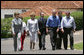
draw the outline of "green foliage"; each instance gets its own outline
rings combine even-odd
[[[79,43],[78,43],[74,45],[74,48],[79,50],[83,50],[83,42]]]
[[[3,18],[5,19],[1,19],[1,37],[3,38],[8,37],[12,37],[11,34],[11,22],[13,18]],[[73,16],[75,20],[76,24],[76,28],[77,26],[76,30],[84,29],[83,28],[83,11],[81,12],[77,11],[79,12],[75,12],[71,13],[71,16]],[[27,22],[27,20],[31,18],[30,17],[27,17],[23,18],[23,20],[26,24]],[[37,19],[41,17],[39,16],[34,17]],[[43,16],[47,19],[49,16]],[[65,16],[64,14],[63,16]]]
[[[5,38],[6,37],[11,37],[11,22],[13,18],[4,18],[6,19],[1,19],[1,37]]]
[[[27,20],[32,18],[28,17],[25,17],[24,19],[23,17],[23,20],[26,24],[27,22]],[[39,16],[35,16],[36,19],[39,19],[41,17]],[[45,16],[43,17],[47,19],[49,17],[50,16]]]
[[[79,11],[71,13],[71,16],[73,16],[76,23],[76,30],[84,29],[83,28],[83,11],[81,12],[82,11]]]

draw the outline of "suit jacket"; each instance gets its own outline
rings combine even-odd
[[[40,32],[42,33],[46,33],[46,25],[47,19],[43,18],[43,21],[40,17],[38,20],[38,24]]]

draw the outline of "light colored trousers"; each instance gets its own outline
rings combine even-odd
[[[14,50],[16,51],[21,49],[21,32],[17,33],[16,34],[14,37]]]

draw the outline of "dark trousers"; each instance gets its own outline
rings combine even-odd
[[[52,49],[55,49],[57,45],[57,31],[56,33],[57,28],[51,28],[50,30],[49,28],[50,39],[52,47]]]
[[[13,36],[14,44],[14,51],[17,51],[17,34],[18,34],[17,32],[15,36]]]
[[[72,50],[74,42],[74,41],[72,28],[64,28],[64,38],[63,36],[64,44],[64,48],[67,49],[68,43],[68,33],[70,37],[70,47]]]
[[[61,49],[62,42],[63,36],[63,32],[62,34],[61,29],[59,29],[57,41],[57,49]]]
[[[45,33],[41,33],[41,35],[39,35],[39,49],[45,48],[45,40],[46,34]]]

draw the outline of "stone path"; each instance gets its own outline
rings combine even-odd
[[[62,48],[64,49],[61,50],[57,50],[53,51],[51,47],[50,40],[50,36],[48,34],[46,37],[46,48],[48,49],[44,50],[37,50],[39,49],[38,46],[38,42],[36,43],[35,50],[30,50],[29,46],[30,46],[29,42],[30,44],[30,38],[28,37],[25,38],[24,45],[24,50],[20,52],[21,51],[14,52],[13,47],[13,38],[4,38],[6,39],[2,38],[1,39],[1,54],[83,54],[83,50],[75,50],[77,49],[73,50],[69,50],[71,49],[66,50],[65,51],[62,44]],[[78,30],[75,34],[74,32],[74,43],[84,42],[83,41],[83,30],[79,31]],[[69,46],[69,42],[68,40],[68,44]]]

